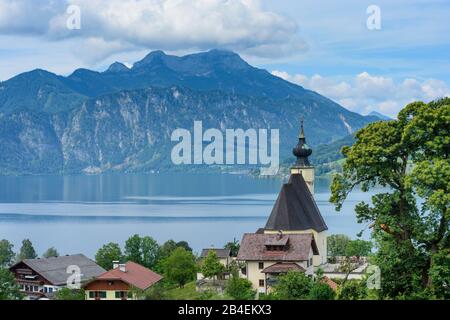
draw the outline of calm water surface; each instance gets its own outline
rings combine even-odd
[[[118,174],[91,176],[58,176],[0,177],[0,239],[9,239],[19,250],[21,239],[30,238],[39,254],[54,245],[61,254],[84,253],[92,258],[101,245],[111,241],[122,245],[127,238],[133,234],[148,235],[161,242],[171,239],[178,241],[187,240],[197,253],[201,248],[211,246],[221,247],[225,243],[264,226],[282,184],[280,179],[255,179],[247,176],[210,174]],[[335,212],[334,208],[329,202],[329,181],[319,179],[316,183],[316,201],[329,228],[329,233],[344,233],[353,237],[366,226],[357,224],[353,209],[356,203],[362,200],[370,201],[370,194],[354,191],[340,213]]]

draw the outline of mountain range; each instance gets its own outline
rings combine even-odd
[[[168,55],[161,51],[153,51],[130,68],[116,61],[104,73],[80,68],[68,76],[62,76],[40,69],[20,74],[0,84],[0,174],[95,173],[113,171],[144,171],[174,169],[170,159],[170,151],[174,144],[170,139],[171,133],[178,128],[192,129],[194,121],[203,121],[203,128],[233,129],[248,128],[280,129],[280,151],[282,159],[289,157],[298,135],[300,116],[304,117],[308,142],[313,146],[338,140],[353,133],[368,123],[380,119],[375,116],[365,116],[349,111],[326,97],[277,77],[265,70],[252,67],[236,53],[222,50],[213,50],[181,57]]]

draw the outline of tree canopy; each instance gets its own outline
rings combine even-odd
[[[57,257],[59,256],[59,254],[56,248],[52,247],[50,247],[50,248],[46,250],[46,251],[43,255],[44,258]]]
[[[123,258],[122,252],[120,246],[116,243],[110,243],[103,245],[97,252],[95,256],[96,263],[100,266],[106,270],[111,270],[113,267],[113,261],[117,261],[121,262]]]
[[[201,266],[201,271],[204,277],[206,278],[210,278],[219,277],[223,274],[225,270],[225,266],[222,264],[217,256],[216,252],[214,250],[210,250],[207,255],[203,260]]]
[[[132,261],[136,263],[140,264],[148,268],[152,269],[156,266],[158,259],[160,248],[157,242],[152,238],[148,236],[141,237],[136,234],[131,237],[126,241],[125,246],[125,259],[128,261]]]
[[[181,247],[177,247],[172,253],[169,257],[165,259],[163,264],[164,268],[165,279],[174,283],[178,284],[179,287],[183,287],[187,282],[192,281],[195,277],[197,269],[194,255],[190,252]]]
[[[350,240],[351,239],[347,236],[342,234],[335,234],[327,237],[327,244],[328,256],[334,257],[339,256],[344,256],[346,251],[347,245]]]
[[[20,249],[17,259],[19,261],[26,259],[34,259],[38,256],[33,246],[31,241],[28,239],[24,239],[22,242],[22,246]]]
[[[20,292],[19,287],[17,283],[13,274],[9,270],[4,268],[0,268],[0,300],[19,300],[23,299],[23,295]]]
[[[2,267],[6,267],[10,265],[14,257],[13,246],[14,245],[7,240],[3,239],[4,240],[0,240],[0,268]]]
[[[441,252],[450,246],[449,231],[450,214],[449,210],[450,196],[450,98],[428,103],[418,102],[409,104],[399,114],[397,120],[375,122],[356,132],[356,143],[351,147],[344,147],[342,151],[346,160],[341,173],[334,176],[331,188],[332,193],[331,200],[339,211],[348,194],[357,186],[365,192],[378,186],[386,187],[387,191],[375,194],[372,198],[372,204],[361,202],[355,206],[358,223],[372,223],[372,236],[375,240],[377,251],[374,262],[380,267],[383,278],[381,292],[382,296],[391,298],[424,290],[431,290],[442,297],[441,283],[435,282],[435,271],[444,273],[438,278],[447,276],[440,263],[448,263],[448,258]],[[447,277],[446,283],[450,282]]]

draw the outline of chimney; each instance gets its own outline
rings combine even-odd
[[[119,267],[119,261],[115,260],[116,261],[112,261],[113,265],[113,269],[115,269]]]
[[[126,264],[119,264],[119,269],[120,271],[125,273],[126,271]]]

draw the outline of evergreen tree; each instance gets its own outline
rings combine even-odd
[[[22,241],[22,246],[20,249],[17,259],[19,261],[21,261],[25,259],[33,259],[37,258],[37,255],[35,250],[30,240],[28,239],[26,239]]]

